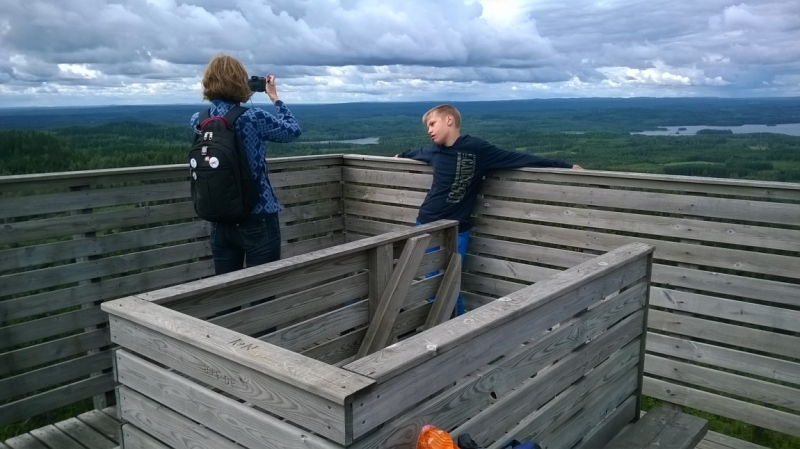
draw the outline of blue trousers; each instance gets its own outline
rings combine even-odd
[[[470,235],[470,230],[468,230],[457,234],[457,252],[461,257],[462,265],[466,252]],[[462,296],[459,293],[456,304],[456,315],[458,316],[465,313],[465,308]],[[436,270],[435,272],[427,273],[425,277],[432,277],[440,273]],[[440,247],[433,247],[426,250],[426,253],[432,252],[438,250]],[[433,301],[435,299],[430,297],[429,301]],[[416,222],[418,226],[422,223]]]
[[[280,259],[281,240],[278,213],[252,215],[239,224],[211,223],[210,242],[215,268],[215,274],[222,274],[242,269],[245,263],[249,267],[263,264]]]

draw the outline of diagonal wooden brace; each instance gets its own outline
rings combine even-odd
[[[448,320],[453,312],[460,291],[461,277],[461,257],[456,251],[451,257],[443,278],[442,282],[438,290],[430,312],[424,326],[424,330],[429,329]]]
[[[430,234],[423,234],[409,239],[394,269],[372,320],[357,355],[360,358],[380,350],[386,346],[391,336],[391,331],[415,274],[422,260],[426,248],[431,238]]]

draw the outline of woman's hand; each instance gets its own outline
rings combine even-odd
[[[274,103],[279,100],[275,83],[275,76],[267,74],[265,78],[266,78],[265,84],[265,93],[269,96],[270,100]]]

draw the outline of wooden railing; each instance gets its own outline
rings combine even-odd
[[[800,192],[798,184],[653,175],[547,169],[521,169],[488,175],[475,211],[474,226],[462,277],[463,294],[469,307],[477,307],[624,244],[638,241],[656,246],[647,347],[645,394],[671,403],[686,406],[800,437]],[[345,221],[348,239],[412,225],[431,180],[430,167],[414,161],[346,155],[343,168]]]
[[[462,277],[463,295],[473,309],[628,242],[638,241],[656,246],[646,366],[645,395],[794,435],[800,435],[800,224],[800,184],[551,169],[524,169],[492,174],[486,180]],[[206,245],[203,231],[180,195],[158,189],[160,183],[184,183],[185,167],[155,167],[94,172],[0,178],[0,240],[0,305],[0,394],[14,393],[0,409],[0,422],[9,422],[80,397],[94,396],[110,387],[110,375],[88,376],[107,371],[105,357],[70,361],[110,344],[98,314],[97,302],[205,277],[213,273],[206,246],[202,256],[190,257],[192,245]],[[287,208],[282,215],[285,257],[410,226],[432,180],[430,166],[408,160],[350,155],[289,159],[270,163],[271,178]],[[144,198],[126,190],[135,185],[155,186]],[[80,195],[99,194],[108,188],[112,196],[82,201]],[[71,283],[54,285],[49,273],[59,273]],[[9,206],[21,207],[28,218],[17,215]],[[107,272],[91,268],[108,260]],[[14,285],[15,294],[6,294],[6,285]],[[176,251],[159,252],[165,244]],[[315,172],[293,172],[305,168],[319,170]],[[28,271],[32,277],[14,275]]]
[[[0,405],[0,426],[94,396],[96,406],[104,407],[105,393],[113,389],[107,317],[100,309],[100,302],[213,275],[206,223],[196,218],[189,198],[188,170],[181,165],[80,172],[0,177]],[[281,159],[270,160],[270,180],[285,209],[281,214],[282,250],[284,258],[344,242],[341,194],[341,156]]]

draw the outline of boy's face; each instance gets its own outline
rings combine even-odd
[[[427,120],[427,131],[432,141],[439,145],[445,144],[453,130],[453,118],[451,115],[435,114],[431,114]]]

